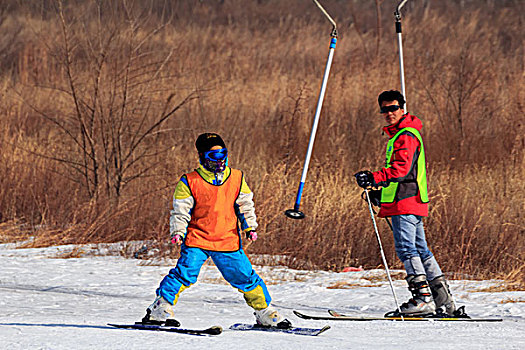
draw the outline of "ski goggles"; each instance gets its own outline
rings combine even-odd
[[[400,109],[401,107],[398,105],[388,105],[390,106],[385,106],[380,108],[380,113],[383,114],[390,112],[394,112]]]
[[[226,148],[222,148],[222,149],[207,151],[203,153],[203,156],[205,160],[216,161],[221,161],[226,159],[228,155],[228,152]]]

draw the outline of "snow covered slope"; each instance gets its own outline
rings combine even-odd
[[[174,312],[184,327],[203,328],[213,325],[221,325],[225,330],[220,336],[206,337],[108,328],[107,323],[132,323],[139,320],[154,297],[155,288],[174,262],[166,261],[158,263],[112,256],[93,256],[66,259],[55,258],[72,247],[55,247],[43,249],[14,249],[14,244],[0,246],[0,349],[176,349],[358,349],[525,349],[525,291],[487,293],[499,281],[451,281],[451,287],[459,305],[466,305],[467,312],[472,316],[502,317],[505,321],[498,323],[402,322],[380,321],[367,322],[317,321],[302,320],[293,315],[292,310],[324,315],[329,308],[360,315],[379,316],[395,307],[390,290],[381,270],[339,273],[293,270],[282,267],[255,267],[269,286],[275,304],[295,326],[314,327],[330,324],[333,328],[317,337],[300,336],[274,333],[228,331],[230,324],[241,322],[250,323],[254,320],[250,309],[244,302],[241,294],[223,281],[215,266],[204,265],[198,283],[184,292]],[[404,301],[409,299],[404,280],[395,280],[397,296]]]

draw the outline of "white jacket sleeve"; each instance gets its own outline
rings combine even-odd
[[[241,231],[256,230],[258,226],[256,218],[254,203],[253,198],[253,194],[246,183],[243,175],[241,189],[238,197],[236,201],[236,205],[237,215],[239,219],[241,226]]]
[[[170,212],[170,234],[172,235],[179,234],[184,237],[185,237],[188,225],[191,219],[191,212],[194,205],[194,199],[192,196],[185,177],[183,176],[177,185],[173,198],[173,208]]]

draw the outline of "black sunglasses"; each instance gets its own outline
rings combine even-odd
[[[400,109],[401,107],[398,105],[388,105],[390,106],[385,106],[380,108],[380,113],[382,113],[382,114],[390,112],[394,112]]]

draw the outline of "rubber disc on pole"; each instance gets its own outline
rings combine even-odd
[[[297,210],[291,209],[285,211],[285,215],[290,218],[295,219],[301,219],[305,218],[305,214],[302,212]]]

